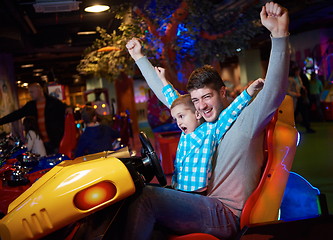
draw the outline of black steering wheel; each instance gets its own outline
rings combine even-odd
[[[152,167],[156,177],[161,186],[165,186],[167,183],[165,175],[161,166],[160,163],[159,159],[155,151],[154,150],[150,141],[144,132],[140,131],[139,136],[142,146],[142,150],[143,157],[147,158],[146,159],[146,162],[143,164],[150,164]]]

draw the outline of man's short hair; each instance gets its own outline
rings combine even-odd
[[[37,82],[31,82],[33,83],[29,83],[28,88],[34,87],[39,88],[43,90],[43,87]]]
[[[194,90],[204,88],[204,87],[208,87],[217,91],[218,91],[225,85],[222,79],[217,71],[210,65],[203,65],[205,66],[196,69],[192,72],[189,78],[189,80],[186,87],[189,92],[193,91]]]
[[[94,117],[96,116],[96,112],[94,108],[90,106],[86,106],[82,109],[81,113],[81,117],[84,123],[90,123],[94,121]]]
[[[41,91],[43,93],[41,94],[47,95],[44,87],[38,82],[31,82],[30,84],[29,82],[28,89],[33,88],[35,88]]]
[[[175,100],[174,100],[170,108],[170,110],[174,108],[175,106],[183,104],[184,105],[190,109],[191,111],[195,112],[195,110],[196,110],[189,94],[183,94],[185,95],[181,95]]]

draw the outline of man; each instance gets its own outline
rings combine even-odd
[[[59,145],[64,133],[64,121],[65,117],[66,105],[59,100],[53,97],[49,96],[45,96],[42,87],[37,83],[33,83],[28,86],[28,91],[32,99],[32,100],[28,102],[21,108],[5,116],[0,119],[0,125],[1,125],[15,121],[27,116],[34,116],[37,120],[40,133],[46,149],[48,155],[53,154],[58,152]]]
[[[226,134],[218,147],[212,175],[208,187],[206,196],[176,191],[170,189],[147,186],[130,206],[125,235],[125,239],[150,239],[155,225],[161,226],[171,232],[182,234],[197,232],[209,233],[219,238],[226,239],[234,236],[239,230],[239,218],[245,202],[257,185],[260,177],[264,153],[263,149],[264,129],[283,100],[286,92],[288,81],[289,54],[288,45],[288,31],[289,19],[287,10],[275,3],[271,2],[263,6],[260,16],[262,24],[271,32],[272,46],[270,60],[264,87],[250,105],[241,113],[236,121]],[[194,71],[191,75],[187,87],[196,108],[208,122],[214,122],[227,103],[225,87],[219,75],[213,68],[205,66]],[[150,87],[161,101],[165,103],[165,98],[160,94],[163,86],[146,57],[137,56],[135,60]],[[129,50],[131,55],[136,52],[141,49],[134,48]],[[219,78],[220,84],[215,84]]]

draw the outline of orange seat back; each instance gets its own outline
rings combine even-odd
[[[204,233],[190,233],[192,234],[182,235],[184,236],[173,235],[168,238],[168,240],[219,240],[219,239],[212,235]]]
[[[244,206],[241,216],[241,229],[245,226],[257,223],[261,223],[274,221],[278,219],[280,205],[282,200],[292,164],[295,155],[298,136],[298,133],[295,127],[294,118],[293,100],[290,96],[286,96],[284,100],[266,129],[266,145],[267,156],[266,165],[258,186],[250,196]]]
[[[67,114],[65,119],[65,123],[64,134],[59,146],[59,153],[64,154],[70,158],[73,159],[73,151],[74,151],[77,144],[78,134],[77,128],[76,128],[75,124],[74,115],[72,114]]]

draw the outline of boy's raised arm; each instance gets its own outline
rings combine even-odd
[[[168,82],[165,76],[165,69],[161,67],[155,67],[155,70],[158,76],[162,82],[164,86],[165,86],[171,83],[169,82]]]
[[[265,80],[261,78],[258,78],[258,79],[254,81],[250,84],[246,90],[248,94],[252,97],[255,93],[256,91],[260,90],[264,86],[264,82]]]

